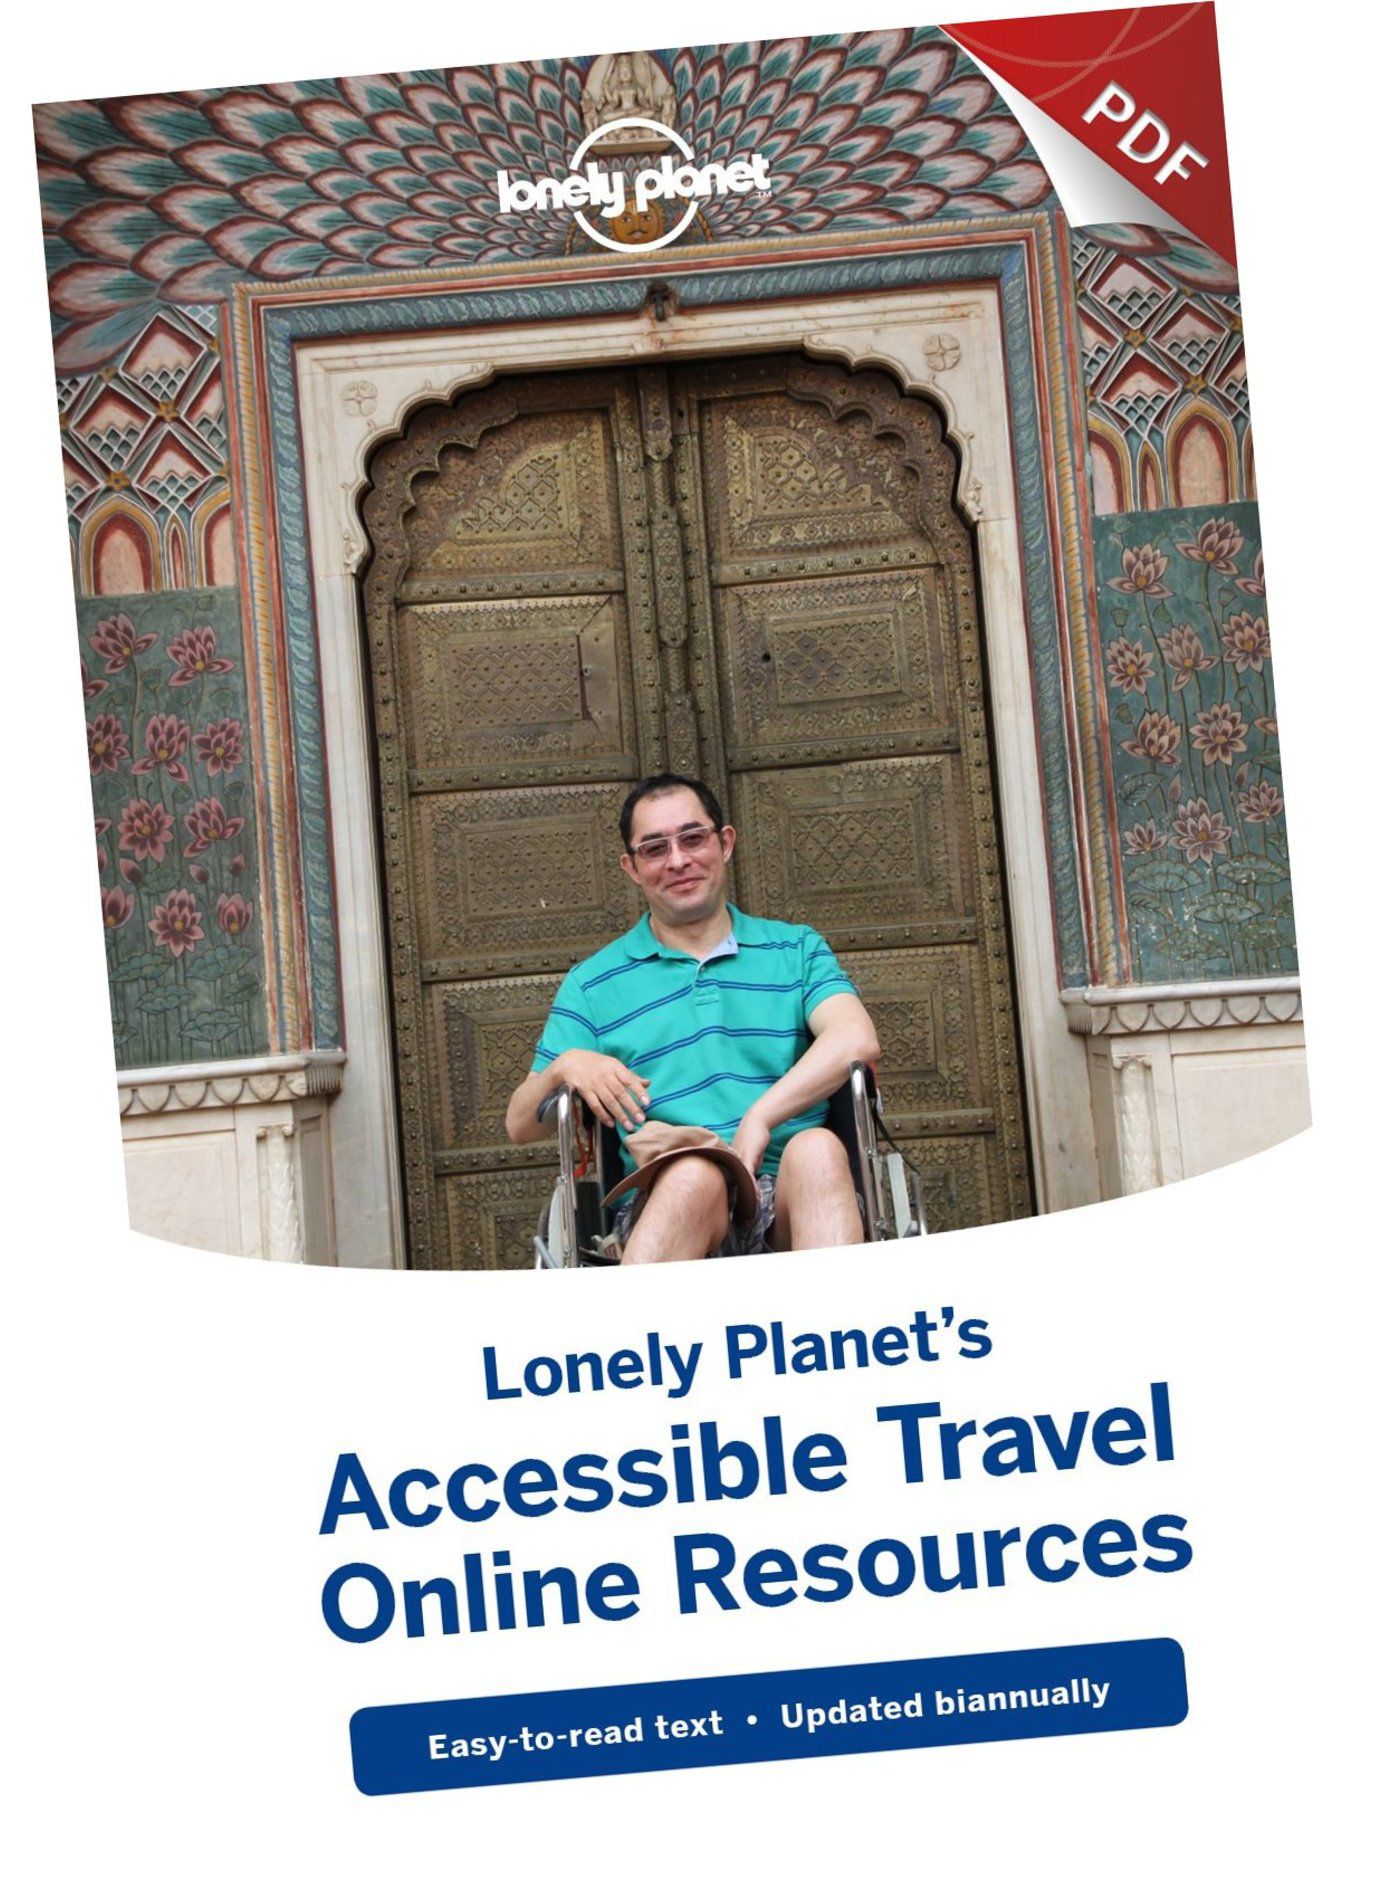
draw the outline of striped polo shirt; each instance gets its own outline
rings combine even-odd
[[[807,1021],[825,998],[856,990],[825,940],[810,927],[750,917],[730,904],[733,937],[703,961],[657,942],[646,913],[630,931],[570,970],[559,990],[538,1044],[532,1070],[541,1071],[566,1049],[583,1048],[612,1055],[649,1081],[648,1119],[707,1128],[729,1141],[753,1101],[797,1063],[814,1039]],[[776,1172],[784,1145],[801,1130],[824,1123],[828,1106],[825,1100],[773,1129],[761,1171]],[[623,1147],[626,1170],[634,1166]]]

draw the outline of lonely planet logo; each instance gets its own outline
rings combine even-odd
[[[572,209],[576,223],[595,243],[623,254],[659,250],[680,238],[695,218],[700,200],[719,195],[772,191],[768,157],[758,155],[697,166],[692,148],[673,128],[646,117],[625,117],[610,120],[585,136],[574,151],[567,176],[513,179],[506,169],[496,173],[499,210],[504,215],[563,208]],[[614,141],[618,132],[640,131],[662,144],[672,143],[679,155],[663,154],[656,164],[632,175],[588,157],[598,140]],[[678,219],[668,224],[667,206],[686,204]],[[590,212],[617,232],[610,233],[590,218]]]

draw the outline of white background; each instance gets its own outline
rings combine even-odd
[[[463,9],[244,4],[228,9],[27,9],[10,29],[7,87],[6,482],[5,1090],[12,1103],[3,1291],[6,1464],[7,1775],[21,1799],[22,1874],[375,1875],[408,1866],[553,1874],[957,1869],[964,1874],[1374,1871],[1383,1768],[1379,1738],[1394,1542],[1389,1354],[1393,875],[1394,533],[1379,484],[1394,481],[1394,398],[1385,397],[1394,213],[1380,139],[1393,108],[1392,55],[1353,0],[1314,11],[1225,0],[1219,20],[1318,1122],[1312,1133],[1250,1163],[1152,1197],[898,1251],[736,1264],[612,1283],[290,1270],[175,1250],[127,1234],[124,1213],[27,101],[888,24],[859,4],[732,5],[669,16],[635,3],[471,18]],[[476,1536],[433,1529],[364,1549],[315,1535],[334,1455],[351,1447],[383,1468],[618,1446],[663,1432],[673,1409],[642,1393],[567,1413],[482,1410],[477,1352],[488,1337],[521,1352],[627,1342],[649,1327],[709,1339],[727,1318],[783,1314],[790,1326],[876,1325],[943,1302],[993,1317],[1000,1341],[975,1390],[987,1414],[1133,1402],[1158,1375],[1172,1379],[1181,1460],[1169,1469],[1103,1470],[939,1504],[890,1483],[867,1434],[871,1403],[907,1395],[902,1374],[718,1392],[681,1408],[751,1427],[766,1410],[849,1436],[871,1465],[848,1490],[807,1505],[749,1506],[714,1522],[755,1543],[916,1534],[981,1521],[1184,1511],[1198,1552],[1185,1574],[1108,1581],[667,1621],[666,1511],[478,1531],[522,1560],[636,1558],[650,1595],[640,1619],[501,1638],[339,1645],[318,1616],[321,1579],[356,1552],[409,1575],[442,1572]],[[351,1785],[345,1720],[360,1703],[1159,1633],[1185,1643],[1193,1713],[1178,1730],[369,1801]],[[968,1368],[941,1367],[946,1402],[974,1406]]]

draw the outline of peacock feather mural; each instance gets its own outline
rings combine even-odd
[[[217,301],[235,278],[278,280],[527,260],[565,254],[575,225],[568,211],[521,221],[499,215],[495,173],[561,170],[585,133],[584,94],[592,59],[381,75],[38,106],[35,123],[59,371],[88,371],[109,361],[140,332],[158,305]],[[709,163],[761,151],[778,183],[771,195],[719,198],[693,232],[697,240],[915,224],[1044,206],[1054,200],[1049,180],[1019,124],[979,70],[936,27],[658,51],[652,55],[674,90],[675,128]]]

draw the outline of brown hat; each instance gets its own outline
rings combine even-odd
[[[604,1198],[604,1206],[611,1206],[633,1189],[639,1196],[646,1194],[664,1169],[682,1157],[700,1155],[717,1163],[728,1178],[735,1219],[745,1224],[754,1219],[758,1206],[758,1192],[753,1174],[740,1157],[725,1143],[712,1139],[667,1150],[645,1163],[614,1186]]]

